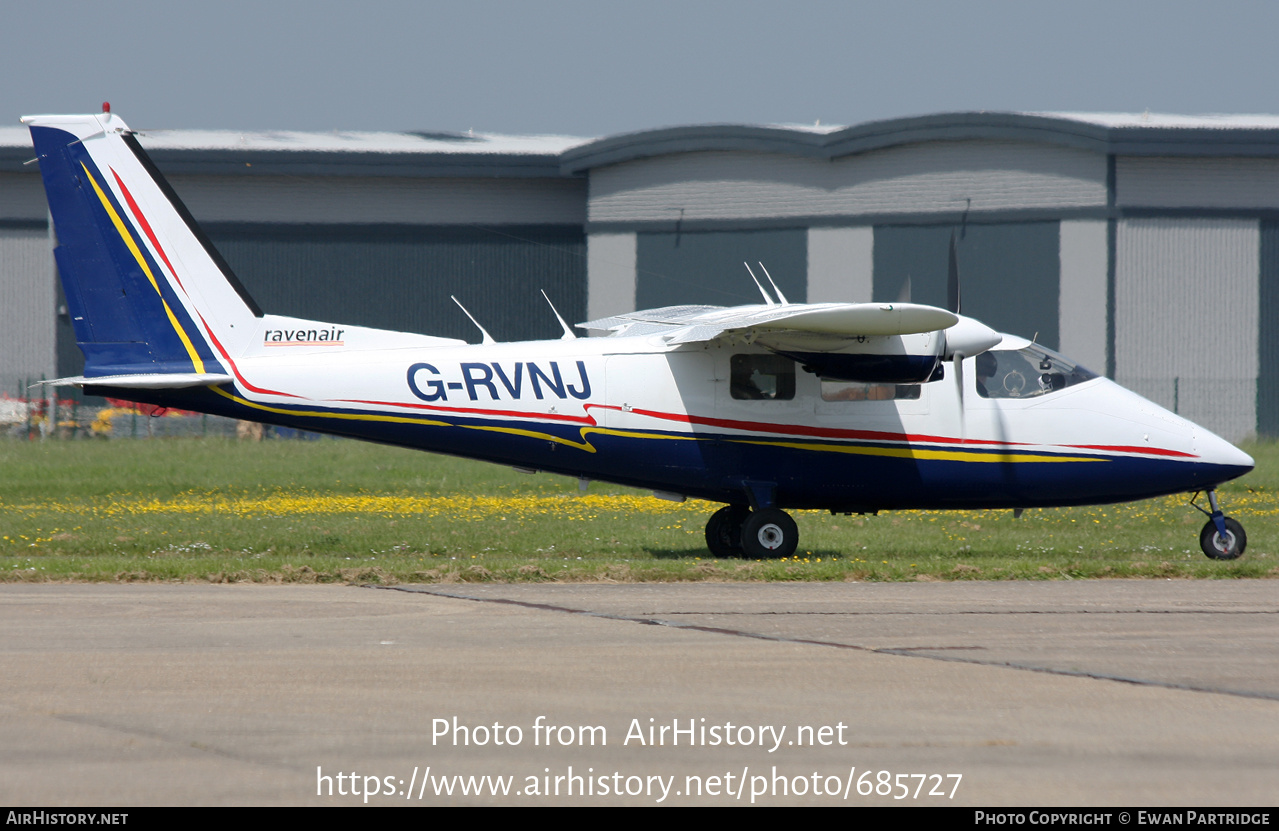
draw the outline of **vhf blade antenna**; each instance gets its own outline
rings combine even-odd
[[[482,344],[487,345],[497,343],[486,330],[478,322],[456,297],[451,295],[451,298],[478,329],[482,335]]]
[[[543,288],[540,292],[552,310],[564,333],[560,340],[573,340],[577,338],[558,311]]]
[[[748,272],[752,278],[768,306],[772,306],[776,305],[775,301],[771,298],[769,296],[756,276],[748,264],[744,262],[744,266],[747,268]]]
[[[789,302],[766,269],[762,262],[758,263],[763,272],[766,276],[776,295],[782,305],[789,305]]]

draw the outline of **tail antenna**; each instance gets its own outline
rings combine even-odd
[[[482,344],[487,345],[497,343],[491,336],[469,311],[463,305],[456,297],[451,295],[451,298],[478,329],[482,335]]]
[[[560,340],[575,340],[577,337],[560,314],[548,296],[544,289],[540,292],[552,310],[564,333]]]
[[[771,298],[769,296],[756,276],[748,264],[744,262],[744,266],[747,268],[748,272],[752,278],[768,306],[772,306],[776,305],[775,301]]]
[[[789,302],[775,282],[765,267],[762,262],[758,262],[759,266],[767,278],[775,293],[782,305],[789,305]]]

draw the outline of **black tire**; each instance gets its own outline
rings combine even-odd
[[[742,525],[741,538],[741,545],[746,557],[764,559],[778,559],[791,556],[796,550],[798,542],[798,528],[793,519],[786,513],[778,509],[764,509],[750,513]]]
[[[742,505],[729,505],[720,509],[711,516],[706,525],[705,534],[707,547],[716,558],[737,558],[742,556],[741,537],[743,523],[749,514],[749,509]]]
[[[1235,560],[1244,553],[1247,543],[1247,538],[1241,523],[1230,517],[1225,517],[1224,522],[1227,534],[1225,541],[1221,538],[1213,521],[1209,520],[1202,529],[1200,536],[1200,547],[1208,558],[1216,560]]]

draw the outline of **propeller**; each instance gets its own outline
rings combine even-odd
[[[947,310],[957,314],[961,314],[961,297],[959,271],[957,259],[957,245],[955,233],[952,229],[949,244],[948,269],[947,292],[948,290]]]
[[[956,314],[960,314],[961,306],[961,296],[956,237],[953,229],[949,241],[947,287],[948,296],[947,309]],[[953,366],[959,412],[961,441],[966,439],[963,367],[964,354],[958,351],[953,354]]]

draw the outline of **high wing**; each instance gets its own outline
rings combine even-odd
[[[970,357],[998,345],[1003,336],[975,320],[936,307],[909,303],[823,303],[815,304],[779,304],[726,307],[698,305],[674,306],[622,314],[578,324],[583,328],[608,332],[611,337],[657,336],[670,345],[718,342],[755,344],[803,363],[807,369],[826,378],[853,381],[916,383],[939,377],[939,361],[960,355]]]
[[[643,334],[669,332],[668,342],[676,344],[711,340],[725,333],[744,333],[752,330],[785,331],[789,330],[851,337],[915,334],[950,328],[960,320],[957,315],[936,307],[906,303],[883,304],[822,303],[814,304],[763,305],[733,307],[703,306],[674,306],[623,314],[580,324],[583,328],[609,331],[619,335],[641,334],[632,330],[641,323],[650,325]]]

